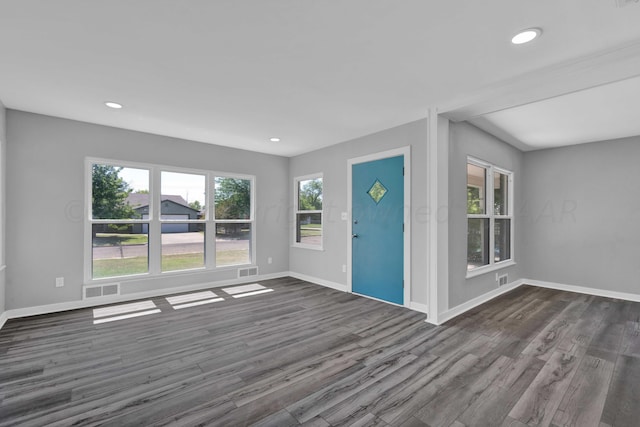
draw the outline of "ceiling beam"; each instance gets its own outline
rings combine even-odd
[[[438,112],[451,121],[468,121],[490,113],[539,101],[639,76],[640,72],[640,39],[617,47],[534,71],[489,86],[439,107]]]

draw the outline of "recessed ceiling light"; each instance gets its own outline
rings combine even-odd
[[[123,106],[120,104],[115,102],[109,101],[104,103],[106,104],[105,105],[110,108],[117,109],[121,109]]]
[[[530,28],[520,32],[514,36],[511,40],[512,43],[517,45],[526,43],[530,42],[542,34],[542,30],[538,28]]]
[[[269,139],[271,140],[269,141],[274,142],[280,142],[280,138],[276,137],[273,137]]]

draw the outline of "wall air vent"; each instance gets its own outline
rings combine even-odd
[[[508,275],[503,275],[498,277],[499,285],[499,286],[503,286],[507,284],[508,282]]]
[[[258,275],[258,268],[257,266],[255,267],[244,268],[238,269],[238,278],[240,278],[254,276]]]
[[[111,283],[107,284],[91,285],[83,286],[83,300],[86,299],[108,296],[120,295],[120,283]]]

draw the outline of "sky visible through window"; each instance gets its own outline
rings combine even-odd
[[[167,195],[181,195],[189,204],[198,201],[203,207],[205,204],[205,196],[203,188],[203,176],[190,174],[178,173],[169,173],[172,180],[162,183],[162,194]],[[125,167],[120,171],[119,176],[123,178],[130,186],[134,192],[139,191],[149,191],[149,170],[130,168]]]

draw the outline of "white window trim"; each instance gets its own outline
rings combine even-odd
[[[134,280],[147,279],[176,275],[181,275],[215,271],[221,271],[256,265],[256,226],[257,222],[255,218],[256,182],[256,176],[250,175],[218,171],[182,168],[167,165],[143,163],[101,158],[85,157],[84,249],[84,284],[87,285],[104,282],[122,282]],[[103,164],[115,166],[149,170],[149,219],[92,219],[92,164]],[[99,278],[92,278],[92,225],[103,223],[149,223],[149,267],[148,272],[128,275]],[[161,219],[157,207],[157,198],[160,192],[161,172],[172,172],[205,175],[205,219],[181,220]],[[161,223],[205,223],[205,266],[198,268],[161,272]],[[250,199],[251,206],[249,219],[231,220],[217,220],[215,216],[214,195],[215,188],[214,181],[215,177],[233,178],[250,180],[251,184]],[[215,233],[217,223],[235,223],[251,223],[250,257],[251,261],[247,263],[219,266],[215,265],[216,252]]]
[[[320,172],[297,177],[294,178],[294,198],[293,236],[292,247],[323,251],[324,241],[324,227],[325,223],[324,206],[324,182],[323,173]],[[321,213],[322,229],[321,240],[320,245],[312,245],[296,242],[297,228],[297,215],[300,213],[307,213],[311,214],[316,213]],[[298,192],[299,188],[299,182],[309,180],[317,179],[322,178],[323,190],[323,206],[322,210],[308,210],[300,211],[298,206],[299,202],[299,196]]]
[[[472,157],[467,157],[467,164],[471,164],[486,169],[485,180],[485,214],[466,214],[466,227],[468,227],[468,219],[478,218],[489,219],[489,264],[465,271],[467,279],[511,266],[516,265],[514,246],[514,220],[513,216],[514,208],[514,173],[506,169],[498,167],[491,163]],[[495,219],[510,219],[510,258],[505,260],[495,262],[494,258],[495,242]],[[493,176],[496,172],[508,176],[508,202],[507,206],[508,210],[507,215],[496,215],[494,212],[494,191]]]

